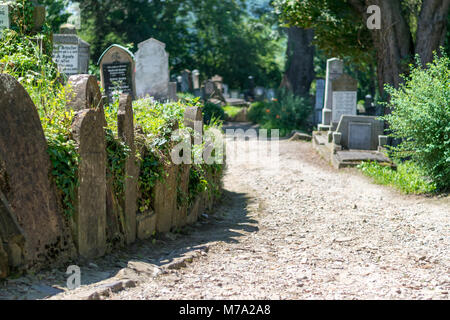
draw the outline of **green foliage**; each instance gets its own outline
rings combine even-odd
[[[369,29],[359,16],[346,1],[328,0],[305,0],[301,1],[283,0],[275,0],[274,5],[283,22],[295,26],[314,29],[315,35],[314,44],[328,56],[350,57],[353,63],[359,64],[364,63],[369,63],[375,59],[372,40]]]
[[[423,172],[421,168],[411,161],[398,164],[397,171],[389,167],[383,166],[375,162],[365,162],[357,167],[367,176],[372,177],[377,184],[388,185],[396,188],[406,194],[418,194],[431,193],[436,190],[436,185],[428,180],[425,173]]]
[[[32,4],[27,1],[19,1],[13,5],[12,18],[12,29],[2,31],[3,38],[0,44],[0,71],[14,76],[24,87],[29,94],[37,109],[48,144],[48,151],[52,165],[51,173],[60,192],[65,213],[70,216],[73,212],[76,194],[75,194],[78,183],[77,170],[79,159],[75,143],[71,138],[70,129],[74,113],[66,110],[66,97],[71,92],[60,83],[61,77],[50,55],[52,46],[50,33],[48,27],[44,27],[43,32],[36,34],[32,31]]]
[[[126,161],[129,156],[131,151],[126,144],[118,139],[110,128],[106,128],[105,133],[106,140],[107,162],[108,163],[107,170],[107,175],[113,182],[114,193],[118,199],[123,199],[124,195],[124,187],[126,175],[125,174],[125,167]]]
[[[258,85],[277,87],[281,80],[281,72],[285,49],[285,39],[273,26],[275,21],[273,13],[267,10],[256,15],[248,14],[245,0],[188,0],[184,1],[174,0],[157,1],[125,0],[98,1],[94,0],[79,0],[82,13],[82,29],[79,36],[91,44],[91,52],[94,62],[98,59],[105,48],[114,43],[131,45],[133,51],[137,50],[137,44],[151,37],[158,39],[166,44],[166,49],[170,54],[170,62],[172,75],[186,69],[198,69],[205,77],[211,77],[216,74],[222,75],[226,83],[235,88],[243,88],[249,75],[253,75]]]
[[[249,119],[253,122],[261,124],[264,129],[280,129],[280,136],[284,136],[288,134],[293,130],[308,130],[308,118],[312,111],[312,106],[309,98],[302,97],[293,95],[291,92],[281,90],[278,95],[279,99],[275,99],[271,101],[254,103],[249,110]]]
[[[383,118],[390,124],[391,136],[402,139],[401,145],[391,149],[393,156],[399,158],[411,157],[437,185],[438,189],[448,189],[450,185],[450,58],[445,55],[440,58],[436,55],[433,63],[428,64],[426,68],[421,67],[419,58],[417,57],[417,67],[411,66],[410,75],[404,77],[404,83],[397,90],[387,85],[386,90],[391,96],[389,105],[392,109],[392,113]]]
[[[210,123],[212,119],[216,119],[225,120],[225,113],[223,108],[219,105],[210,102],[206,102],[203,108],[203,118],[205,123],[208,124]]]
[[[223,108],[223,109],[226,115],[231,118],[235,117],[238,114],[242,111],[242,107],[232,106],[228,106],[228,105],[224,107]]]

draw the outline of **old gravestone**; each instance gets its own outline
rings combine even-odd
[[[121,93],[129,94],[134,98],[136,98],[135,71],[135,59],[133,54],[128,50],[120,45],[114,44],[104,51],[98,62],[100,68],[101,84],[109,100],[112,96],[115,90],[117,90]]]
[[[136,154],[136,150],[134,142],[134,124],[132,102],[132,97],[127,94],[122,94],[119,100],[118,123],[118,136],[130,148],[130,153],[126,161],[125,168],[125,184],[124,188],[125,192],[125,197],[124,201],[125,205],[125,217],[126,237],[128,245],[136,240],[136,219],[138,190],[138,184],[139,168],[137,164]]]
[[[67,107],[73,110],[78,111],[85,109],[97,108],[103,110],[103,102],[100,90],[95,76],[86,74],[76,75],[69,77],[68,82],[68,86],[70,89],[66,98],[67,100]]]
[[[314,118],[315,124],[321,123],[322,121],[322,111],[324,107],[324,103],[325,85],[325,80],[323,79],[318,79],[316,82],[316,92],[315,111],[314,116],[316,117]]]
[[[356,115],[357,105],[357,81],[347,74],[343,74],[338,78],[332,81],[333,92],[332,93],[332,127],[336,127],[340,120],[342,115]]]
[[[332,81],[336,79],[342,75],[344,66],[342,60],[335,58],[327,60],[327,67],[325,83],[325,97],[324,106],[322,114],[322,122],[319,126],[319,130],[327,130],[330,128],[332,120],[333,95]]]
[[[223,93],[223,77],[222,77],[219,75],[215,75],[215,76],[211,78],[211,82],[212,80],[216,86],[217,89],[222,93]]]
[[[36,108],[25,89],[11,76],[4,74],[0,74],[0,177],[2,171],[7,180],[0,184],[3,210],[8,207],[10,212],[9,217],[16,221],[20,228],[25,241],[22,253],[15,245],[16,251],[12,256],[15,260],[24,260],[13,263],[24,265],[30,268],[35,266],[39,267],[48,265],[56,260],[65,260],[73,256],[74,252],[73,244],[55,188],[49,178],[52,166],[47,151],[48,147]],[[1,219],[0,224],[5,228],[5,220]],[[1,237],[5,240],[5,236],[3,231]],[[2,213],[2,218],[6,217]]]
[[[77,195],[77,209],[74,218],[76,229],[76,242],[80,256],[87,258],[92,258],[102,256],[106,250],[106,196],[107,192],[106,187],[106,153],[105,136],[103,126],[104,115],[102,110],[85,109],[78,112],[75,117],[72,126],[72,132],[74,139],[78,145],[78,151],[80,155],[80,161],[78,173],[79,177],[79,183]]]
[[[59,71],[69,76],[79,74],[87,74],[88,72],[90,55],[90,45],[77,36],[75,26],[66,24],[61,26],[59,34],[54,34],[53,39],[53,59],[57,63]]]
[[[192,72],[192,76],[193,94],[197,97],[201,97],[201,91],[200,78],[200,74],[199,70],[193,70]]]
[[[141,98],[147,95],[154,97],[155,99],[162,100],[168,99],[168,85],[170,77],[169,74],[169,56],[165,49],[165,44],[155,39],[152,38],[138,44],[138,50],[136,53],[136,89],[137,97]]]
[[[9,10],[9,6],[5,3],[0,3],[0,32],[5,29],[11,28],[10,27]]]
[[[189,70],[183,70],[181,74],[181,92],[192,92],[193,88],[191,73]]]
[[[175,82],[169,82],[168,91],[169,92],[168,95],[170,101],[174,101],[174,102],[178,101],[177,90],[177,83]]]

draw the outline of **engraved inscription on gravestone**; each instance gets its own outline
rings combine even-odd
[[[69,75],[78,74],[78,60],[79,54],[78,49],[78,45],[62,44],[55,44],[54,46],[53,57],[59,68],[62,73]]]
[[[127,93],[133,95],[133,91],[131,87],[131,82],[130,80],[132,76],[131,63],[124,63],[116,62],[118,63],[106,64],[103,65],[103,73],[105,90],[111,95],[113,91],[118,89],[123,93]]]
[[[333,91],[332,121],[335,122],[339,122],[342,115],[356,115],[357,96],[357,92],[353,91]]]
[[[103,87],[108,98],[111,99],[115,90],[117,90],[123,93],[129,94],[134,98],[136,97],[135,80],[135,63],[133,54],[125,48],[119,45],[112,45],[103,53],[99,61],[102,87]]]

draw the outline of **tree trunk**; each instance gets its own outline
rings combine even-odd
[[[295,27],[291,27],[287,29],[288,38],[287,59],[287,64],[285,73],[280,87],[291,91],[296,95],[305,96],[309,94],[311,84],[315,77],[314,68],[314,47],[311,43],[314,36],[314,31],[310,29],[308,30]]]
[[[444,45],[447,28],[447,18],[450,5],[450,0],[423,0],[421,11],[418,23],[416,47],[415,53],[419,54],[423,65],[433,61],[433,51],[437,51],[439,47]]]

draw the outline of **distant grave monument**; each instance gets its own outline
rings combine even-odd
[[[181,74],[181,92],[191,92],[193,87],[192,82],[191,72],[188,70],[183,70]]]
[[[316,95],[314,119],[315,124],[318,124],[322,122],[322,111],[324,107],[325,84],[325,79],[319,79],[317,80],[316,81]]]
[[[100,58],[98,64],[100,67],[101,82],[106,94],[110,100],[115,90],[119,90],[122,93],[130,94],[134,98],[136,98],[135,71],[135,64],[134,55],[128,50],[120,45],[114,44],[105,51]]]
[[[168,99],[169,89],[169,56],[165,49],[166,45],[158,40],[152,38],[138,44],[138,50],[136,53],[136,92],[138,97],[141,98],[149,95],[159,100],[163,100]]]
[[[90,53],[90,45],[77,36],[75,26],[69,24],[65,24],[60,27],[60,34],[53,34],[53,60],[57,63],[59,71],[69,76],[79,74],[87,74],[89,65]]]
[[[331,123],[332,119],[333,95],[332,81],[336,79],[342,75],[344,66],[342,60],[335,58],[327,60],[327,66],[325,84],[325,98],[323,111],[322,116],[322,122],[319,126],[319,130],[329,130]]]

